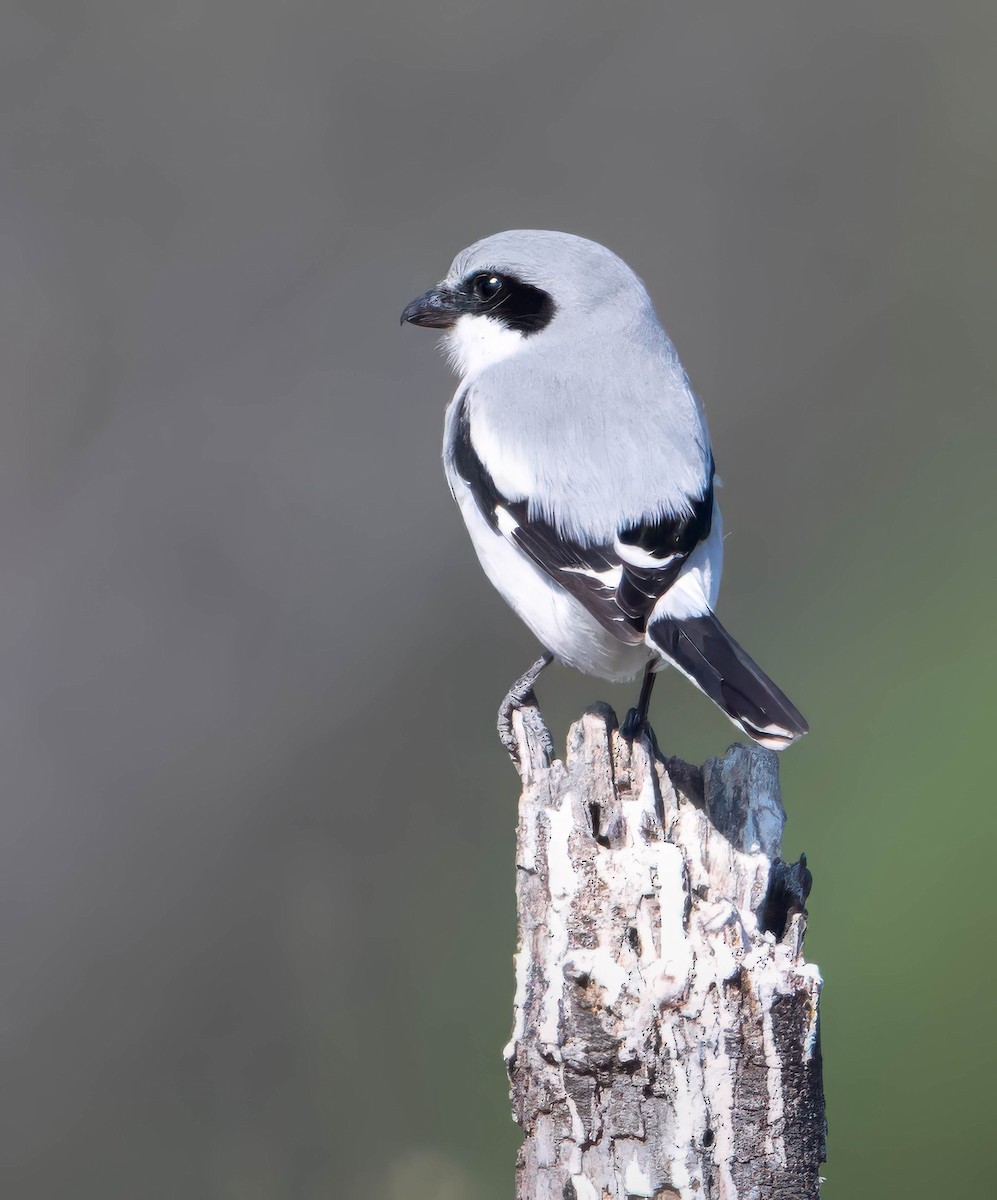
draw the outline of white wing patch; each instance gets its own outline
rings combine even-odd
[[[500,505],[496,505],[494,510],[498,530],[505,536],[510,537],[519,527],[519,523],[507,509]]]
[[[622,575],[622,566],[616,566],[601,570],[583,566],[571,566],[560,568],[563,572],[585,576],[597,582],[603,586],[615,590],[619,585]]]
[[[679,551],[662,557],[654,555],[638,546],[625,544],[617,537],[613,544],[614,552],[628,565],[639,568],[653,570],[661,569],[685,556]]]

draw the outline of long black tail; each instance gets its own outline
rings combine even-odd
[[[683,619],[659,618],[649,625],[647,635],[665,657],[688,677],[752,739],[769,748],[781,751],[810,730],[806,720],[780,689],[769,679],[711,613]]]

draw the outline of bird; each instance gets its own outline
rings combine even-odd
[[[713,452],[703,410],[641,279],[621,258],[599,243],[566,232],[512,229],[481,239],[459,252],[441,282],[405,306],[400,322],[441,331],[441,347],[460,382],[444,415],[444,472],[485,574],[543,645],[545,651],[511,687],[499,712],[499,733],[515,759],[512,710],[535,703],[534,683],[552,659],[609,681],[631,680],[643,670],[640,694],[619,730],[629,740],[651,731],[647,714],[656,673],[675,666],[756,744],[781,751],[809,731],[806,719],[721,624],[715,612],[723,560],[723,536]]]

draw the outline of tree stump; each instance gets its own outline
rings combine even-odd
[[[522,784],[517,841],[518,932],[514,1031],[506,1052],[514,1114],[525,1135],[517,1165],[517,1200],[765,1200],[817,1198],[826,1143],[818,1016],[820,974],[802,958],[810,877],[804,860],[789,866],[780,857],[784,821],[775,752],[739,745],[700,768],[659,756],[647,737],[631,744],[619,736],[615,715],[605,705],[592,708],[569,731],[566,759],[551,761],[550,739],[537,708],[528,706],[513,715]]]

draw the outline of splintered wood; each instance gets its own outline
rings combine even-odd
[[[787,866],[780,858],[783,823],[776,754],[758,747],[735,747],[703,769],[656,758],[646,738],[631,745],[619,737],[613,712],[599,705],[571,727],[565,761],[551,761],[537,709],[514,714],[522,782],[517,845],[518,942],[514,1033],[506,1051],[514,1113],[525,1134],[517,1168],[517,1200],[760,1200],[817,1198],[825,1135],[818,1025],[819,971],[802,959],[809,875],[803,862]]]

